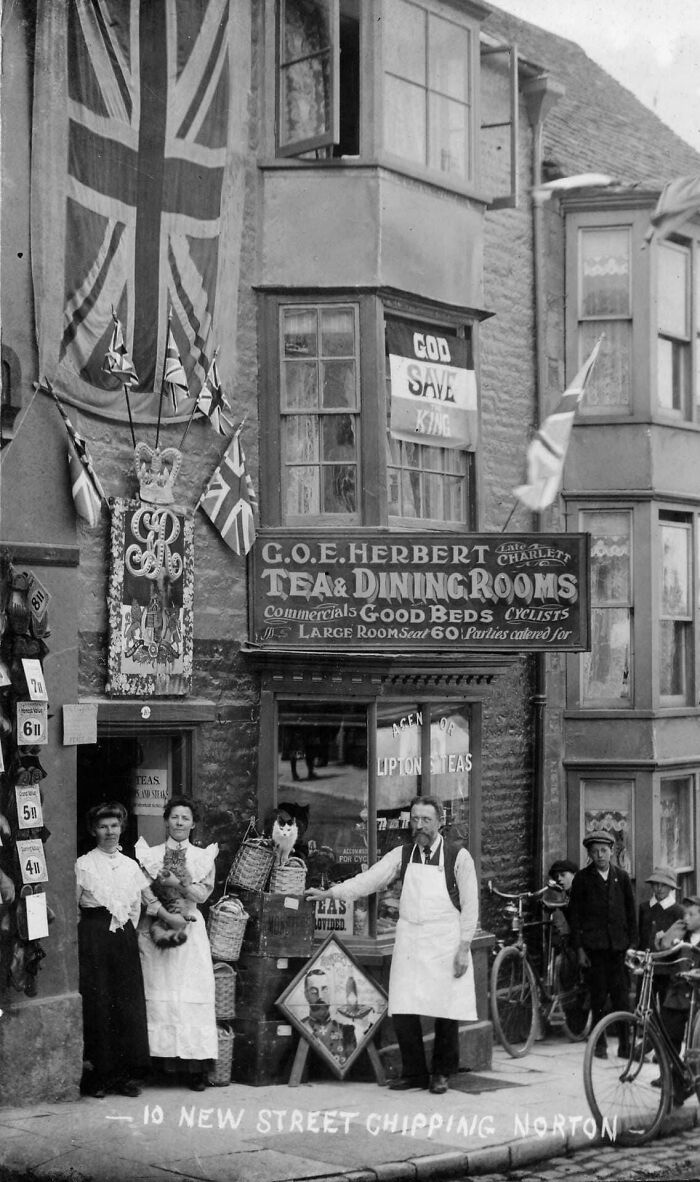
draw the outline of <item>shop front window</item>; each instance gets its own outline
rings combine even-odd
[[[309,808],[308,828],[303,838],[307,851],[309,885],[328,885],[353,876],[409,838],[410,801],[417,795],[437,795],[445,808],[445,836],[469,844],[472,764],[470,707],[459,704],[401,700],[373,705],[330,702],[278,701],[277,800]],[[320,933],[332,918],[333,931],[359,936],[391,933],[398,919],[399,882],[391,884],[377,896],[375,912],[368,899],[343,905],[344,910],[330,917],[323,911]]]
[[[634,876],[634,782],[630,780],[591,780],[582,781],[582,804],[581,833],[582,839],[590,832],[605,831],[614,839],[613,863]]]

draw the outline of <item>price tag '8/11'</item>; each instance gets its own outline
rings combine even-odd
[[[15,786],[18,823],[20,829],[40,828],[43,824],[43,814],[39,786],[34,785],[30,786]]]

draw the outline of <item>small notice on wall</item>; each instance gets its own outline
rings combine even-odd
[[[63,745],[69,745],[95,744],[97,740],[97,704],[69,704],[63,706]]]
[[[168,798],[168,778],[166,769],[158,769],[138,768],[135,777],[135,790],[133,800],[132,811],[138,815],[154,815],[161,816]]]
[[[29,941],[48,937],[48,917],[46,896],[42,893],[29,895],[26,899],[27,931]]]

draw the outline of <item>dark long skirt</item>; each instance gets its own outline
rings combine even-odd
[[[143,980],[136,932],[130,920],[121,930],[110,932],[110,913],[104,908],[84,908],[78,926],[79,964],[79,985],[83,1003],[84,1059],[93,1067],[86,1077],[95,1085],[116,1081],[144,1077],[150,1065]]]

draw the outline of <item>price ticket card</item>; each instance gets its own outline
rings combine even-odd
[[[43,826],[43,814],[39,788],[36,784],[29,786],[15,786],[18,822],[20,829],[37,828]]]
[[[16,704],[17,718],[17,742],[19,746],[47,745],[48,741],[48,706],[46,702],[33,702],[21,701]]]
[[[40,660],[35,658],[22,658],[22,663],[30,696],[33,701],[47,701],[48,697],[42,668]]]
[[[26,906],[28,940],[33,940],[48,937],[49,933],[48,928],[47,901],[44,893],[28,895],[25,900]]]
[[[40,622],[47,610],[51,596],[33,572],[28,572],[30,579],[28,597],[31,611],[34,617]]]
[[[23,840],[18,839],[16,843],[22,878],[24,884],[48,881],[48,876],[43,846],[40,839]]]

